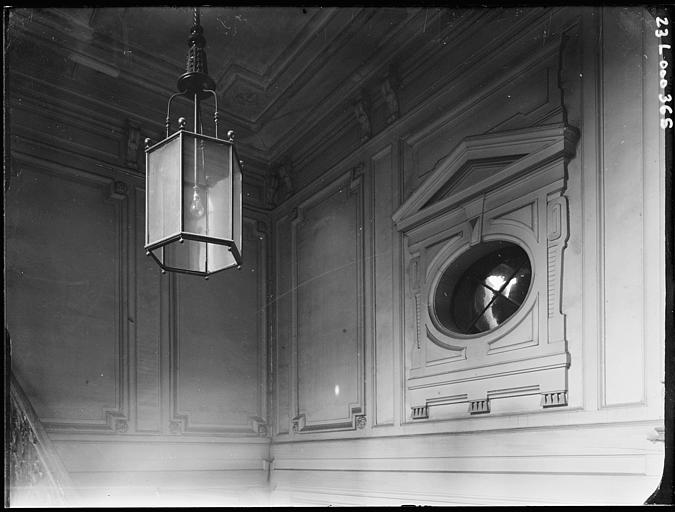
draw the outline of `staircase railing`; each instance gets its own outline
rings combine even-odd
[[[8,498],[10,506],[65,506],[74,499],[72,482],[53,445],[26,395],[14,374],[10,371],[11,375],[8,409],[9,417],[9,428],[5,435],[9,437],[9,452],[5,454],[9,461],[9,494]]]

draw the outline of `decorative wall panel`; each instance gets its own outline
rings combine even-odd
[[[133,320],[135,347],[135,359],[136,381],[135,412],[138,432],[162,432],[161,389],[161,338],[162,334],[161,293],[162,276],[158,267],[154,261],[145,255],[145,189],[135,188],[136,223],[135,228],[135,245],[131,264],[135,270],[135,297],[135,308],[130,307],[130,316]]]
[[[13,342],[13,366],[41,420],[49,428],[71,428],[83,430],[111,430],[125,427],[128,403],[126,399],[127,384],[125,343],[126,331],[122,318],[126,285],[123,264],[127,252],[125,226],[127,220],[124,187],[115,188],[111,180],[54,168],[50,170],[17,162],[20,168],[6,197],[7,225],[7,319]]]
[[[394,383],[393,374],[395,358],[394,327],[395,321],[392,304],[394,293],[393,277],[394,267],[393,263],[395,231],[391,216],[396,175],[392,160],[392,147],[388,146],[372,158],[372,186],[373,216],[371,225],[373,240],[373,254],[370,261],[374,268],[374,296],[373,305],[375,318],[374,333],[374,376],[375,386],[374,395],[375,425],[392,424],[394,420]]]
[[[276,295],[273,301],[275,313],[274,354],[274,386],[275,434],[287,434],[291,428],[291,419],[294,415],[292,408],[292,397],[294,388],[291,375],[292,343],[291,339],[293,295],[292,291],[291,240],[290,232],[291,221],[287,215],[277,222],[275,232],[275,287]]]
[[[360,167],[301,205],[292,224],[293,306],[295,353],[296,415],[293,420],[295,430],[300,432],[315,430],[357,428],[362,420],[355,419],[365,414],[364,391],[363,242],[363,184]]]
[[[233,269],[210,276],[208,280],[186,275],[173,275],[172,297],[175,302],[175,328],[171,350],[172,400],[173,415],[170,426],[172,432],[196,433],[245,432],[258,433],[258,426],[265,421],[251,418],[264,418],[266,394],[265,366],[260,363],[265,360],[265,309],[260,305],[264,303],[266,280],[265,250],[266,236],[254,220],[247,219],[244,224],[243,248],[244,262],[240,270]]]
[[[603,285],[602,366],[602,394],[604,405],[613,405],[642,402],[644,398],[644,272],[643,252],[644,248],[644,232],[642,212],[644,208],[643,117],[643,75],[648,61],[644,58],[643,37],[642,18],[639,8],[606,12],[603,22],[607,28],[602,56],[604,108],[603,153],[604,165],[601,171],[603,273],[601,277]],[[636,100],[628,102],[624,100],[627,90]],[[635,71],[626,73],[628,65]],[[615,318],[622,318],[621,322],[611,321]],[[657,73],[654,67],[650,73]]]

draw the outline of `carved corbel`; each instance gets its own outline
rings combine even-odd
[[[279,197],[280,201],[285,200],[294,194],[294,187],[292,177],[292,169],[290,161],[285,161],[277,168],[277,172],[280,180],[280,185],[282,186],[282,190],[280,198]]]
[[[278,173],[274,170],[269,170],[265,176],[265,203],[267,207],[272,208],[277,207],[277,197],[280,185],[280,179]]]
[[[141,127],[139,123],[130,119],[127,119],[124,136],[125,137],[124,144],[124,155],[123,157],[125,165],[134,169],[138,169],[138,161],[139,151],[141,147]]]
[[[270,208],[274,208],[294,194],[294,188],[292,174],[292,166],[289,159],[283,161],[269,171],[265,178],[265,203]]]
[[[560,192],[548,196],[547,213],[547,260],[548,330],[548,343],[565,340],[565,316],[562,312],[562,299],[561,295],[562,283],[562,254],[568,238],[567,213],[567,198]]]
[[[360,127],[360,139],[361,143],[367,141],[371,136],[371,124],[370,117],[368,112],[370,107],[368,99],[364,91],[361,91],[360,95],[356,99],[353,104],[354,112],[357,121]]]
[[[358,190],[360,185],[361,185],[365,170],[365,165],[362,161],[357,164],[351,169],[350,178],[349,189],[352,193]]]
[[[360,180],[364,173],[365,168],[365,164],[363,162],[359,162],[358,164],[354,166],[351,170],[351,182],[353,183],[356,181]]]
[[[381,93],[384,99],[387,114],[386,123],[390,124],[399,118],[399,103],[397,95],[398,81],[394,72],[391,68],[384,77],[380,87]]]

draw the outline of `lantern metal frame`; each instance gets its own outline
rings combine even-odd
[[[235,240],[237,231],[235,223],[239,222],[238,231],[241,240],[242,206],[242,189],[241,164],[234,143],[234,131],[228,130],[226,139],[218,138],[218,103],[214,80],[208,75],[205,48],[205,40],[200,22],[199,8],[194,8],[193,24],[188,42],[187,70],[178,78],[177,85],[178,92],[171,95],[167,103],[166,119],[165,123],[166,135],[164,139],[154,144],[149,138],[145,139],[146,169],[145,254],[151,256],[160,267],[163,274],[168,271],[202,276],[206,278],[210,275],[234,267],[241,268],[242,262],[241,252]],[[229,194],[232,199],[235,194],[235,168],[238,175],[239,211],[237,217],[231,208],[230,223],[230,239],[214,237],[185,231],[185,188],[182,184],[184,180],[184,153],[185,143],[187,139],[202,140],[202,148],[205,141],[220,145],[229,145]],[[180,231],[149,243],[150,189],[150,154],[161,147],[174,141],[179,138],[180,156],[178,174],[181,180],[180,195]],[[187,240],[223,246],[227,246],[234,259],[234,263],[214,271],[208,271],[208,247],[206,251],[204,271],[176,267],[167,265],[164,250],[170,243],[182,243]],[[179,97],[185,97],[194,102],[194,132],[185,129],[187,122],[183,117],[178,119],[179,129],[171,134],[171,107],[174,100]],[[214,118],[215,136],[205,135],[203,131],[201,116],[201,102],[210,97],[214,99]],[[153,251],[162,250],[161,260]],[[195,151],[195,178],[197,170],[197,155]]]

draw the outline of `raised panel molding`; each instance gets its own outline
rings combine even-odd
[[[298,206],[291,217],[291,356],[292,396],[294,416],[290,420],[289,430],[294,433],[341,430],[353,430],[365,427],[365,286],[363,217],[364,213],[364,166],[361,162],[340,178]],[[323,363],[337,369],[342,377],[347,376],[348,381],[330,382],[328,374],[317,375],[314,367]],[[321,337],[346,334],[348,343],[344,344]],[[326,397],[334,393],[331,404],[317,406],[318,396]],[[349,318],[352,324],[336,324],[343,318]],[[320,302],[322,309],[313,309]],[[321,301],[314,296],[318,293],[322,297]],[[306,359],[310,354],[315,354],[314,358]],[[335,271],[343,274],[331,276]],[[327,249],[329,254],[320,254]],[[332,294],[326,296],[326,289]],[[348,391],[351,395],[342,397]]]
[[[190,379],[191,375],[186,376],[181,371],[180,350],[179,343],[196,343],[191,339],[181,339],[180,316],[180,300],[195,300],[186,296],[182,298],[178,276],[170,275],[169,293],[172,315],[171,341],[169,352],[170,370],[168,432],[175,435],[217,435],[230,434],[267,436],[267,374],[266,370],[267,350],[267,321],[264,304],[267,293],[267,236],[268,228],[266,222],[256,218],[244,217],[243,242],[256,246],[255,256],[251,254],[250,247],[247,253],[249,258],[253,258],[254,264],[248,266],[246,258],[240,270],[233,269],[227,273],[222,274],[220,283],[215,282],[215,276],[207,282],[227,287],[227,274],[255,272],[256,290],[255,313],[257,317],[239,315],[246,325],[254,325],[257,332],[255,358],[241,364],[248,364],[247,371],[257,373],[254,385],[241,390],[233,389],[229,386],[223,387],[223,393],[234,395],[244,392],[255,395],[255,402],[242,404],[241,400],[232,406],[233,410],[227,412],[227,419],[223,422],[205,422],[197,420],[181,406],[180,397],[182,382]],[[242,281],[238,280],[235,285],[242,286]],[[222,307],[228,306],[223,302]]]
[[[60,189],[69,186],[90,189],[93,195],[88,200],[97,201],[101,208],[107,209],[111,216],[109,220],[114,229],[114,233],[104,232],[98,233],[115,244],[115,252],[111,256],[114,262],[112,268],[100,269],[107,275],[112,275],[112,301],[115,307],[111,310],[113,329],[111,335],[115,345],[110,348],[114,354],[113,363],[113,389],[109,390],[114,399],[114,404],[86,404],[90,408],[100,407],[100,417],[80,418],[41,414],[40,420],[48,432],[60,432],[83,433],[91,432],[112,433],[126,433],[129,429],[129,417],[130,411],[129,392],[128,347],[129,333],[126,319],[128,284],[126,262],[129,254],[128,235],[129,202],[127,198],[129,187],[126,183],[112,178],[76,170],[50,162],[39,155],[26,157],[18,151],[11,156],[15,176],[6,197],[11,198],[15,190],[23,188],[22,180],[28,179],[28,174],[34,173],[35,177],[31,181],[39,182],[41,178],[54,181],[53,185],[46,185],[52,192],[56,182],[61,182]],[[23,385],[28,387],[31,400],[36,404],[41,403],[41,386],[50,384],[27,374]],[[23,350],[29,350],[32,343],[39,344],[40,339],[22,339],[22,323],[16,326],[12,335],[16,342],[21,342]],[[89,320],[91,328],[97,328],[97,321],[105,321],[94,314]],[[53,364],[62,367],[69,367],[72,362],[54,360]],[[13,293],[10,300],[16,302],[18,297]],[[89,259],[87,265],[95,265],[95,260]],[[69,343],[68,338],[62,338],[61,343]],[[88,243],[95,244],[97,239],[92,239]],[[29,210],[24,209],[20,212],[25,215]],[[9,232],[8,240],[14,246]],[[72,229],[77,230],[78,226],[73,224]],[[17,376],[22,377],[20,368]],[[59,279],[52,279],[57,285]],[[79,328],[86,330],[82,323]],[[72,285],[79,285],[78,280]],[[27,202],[22,206],[29,207]],[[88,379],[84,385],[89,385]],[[67,333],[60,333],[62,337]]]
[[[434,420],[434,409],[468,402],[468,414],[490,414],[492,400],[540,394],[542,408],[567,405],[567,369],[570,363],[565,336],[565,318],[561,303],[563,252],[568,238],[567,203],[565,195],[566,163],[573,155],[578,134],[575,129],[563,125],[554,127],[541,127],[466,138],[392,216],[398,228],[405,235],[408,266],[407,278],[411,292],[404,302],[413,312],[415,338],[406,341],[409,351],[406,398],[410,420],[425,419],[419,411],[431,409],[426,415]],[[519,244],[527,253],[532,265],[530,291],[517,311],[502,325],[479,335],[457,335],[439,324],[433,311],[433,296],[441,275],[465,251],[475,245],[492,240],[504,240]],[[473,162],[487,159],[503,164],[486,175]],[[520,411],[521,403],[515,400],[513,412]],[[449,417],[462,417],[455,407]]]

